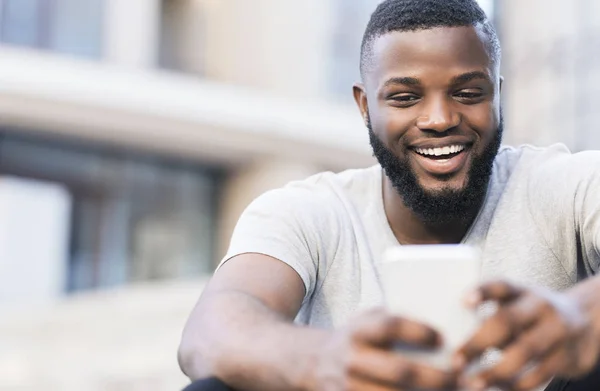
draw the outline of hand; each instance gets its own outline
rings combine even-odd
[[[409,389],[432,390],[455,390],[457,376],[453,373],[449,373],[420,364],[412,363],[393,350],[393,343],[400,342],[433,350],[440,345],[441,339],[438,333],[426,326],[388,314],[384,310],[377,309],[362,314],[347,328],[335,332],[327,345],[323,347],[314,363],[314,370],[310,389],[322,391],[354,390],[365,391],[380,391]]]
[[[599,334],[593,325],[592,314],[581,295],[572,292],[560,293],[542,289],[527,289],[505,282],[498,281],[484,284],[471,295],[470,305],[474,307],[486,301],[496,302],[499,310],[486,321],[474,335],[458,352],[455,358],[457,369],[463,368],[467,363],[479,358],[487,348],[498,348],[503,350],[503,356],[499,363],[465,380],[466,385],[472,390],[483,390],[493,386],[512,391],[530,390],[542,385],[556,375],[563,377],[579,377],[589,372],[598,361],[600,346]]]

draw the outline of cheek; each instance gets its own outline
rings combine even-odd
[[[492,139],[499,125],[499,116],[497,110],[491,105],[484,106],[472,106],[463,113],[463,118],[467,123],[470,128],[475,129],[481,139],[486,142]]]
[[[396,142],[411,128],[411,124],[415,122],[410,108],[408,109],[401,109],[388,106],[378,108],[379,114],[376,128],[373,122],[374,130],[377,129],[380,133],[381,137],[390,142]]]

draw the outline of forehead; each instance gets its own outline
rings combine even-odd
[[[393,32],[380,36],[373,41],[369,69],[366,73],[366,79],[377,84],[381,80],[395,76],[404,76],[423,77],[435,75],[437,77],[452,77],[458,74],[474,71],[481,71],[487,73],[493,80],[493,63],[486,46],[486,36],[477,27],[443,27],[424,30],[401,32]]]

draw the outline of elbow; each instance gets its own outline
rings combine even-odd
[[[210,362],[210,358],[208,357],[200,346],[189,341],[184,338],[178,347],[177,358],[179,366],[182,372],[192,381],[210,377],[215,375]]]

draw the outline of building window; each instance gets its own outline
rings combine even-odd
[[[355,82],[360,80],[359,64],[360,56],[360,48],[363,34],[369,19],[370,15],[380,2],[380,0],[334,0],[335,17],[332,40],[333,44],[332,49],[332,60],[330,70],[329,85],[329,89],[333,97],[345,103],[352,103],[352,98],[351,87]]]
[[[159,46],[159,67],[197,75],[205,74],[205,59],[204,42],[206,35],[205,26],[206,28],[204,5],[200,2],[188,0],[162,0],[161,5],[160,33]]]
[[[66,291],[75,291],[113,286],[139,281],[172,279],[200,275],[211,272],[213,268],[216,196],[219,173],[212,169],[184,162],[167,162],[156,157],[140,156],[124,151],[117,152],[94,149],[90,146],[24,137],[9,132],[0,141],[0,174],[45,180],[64,185],[71,193],[72,205],[70,250]]]
[[[0,0],[0,42],[13,45],[50,50],[62,53],[94,58],[100,57],[102,50],[102,31],[104,4],[104,0]]]

